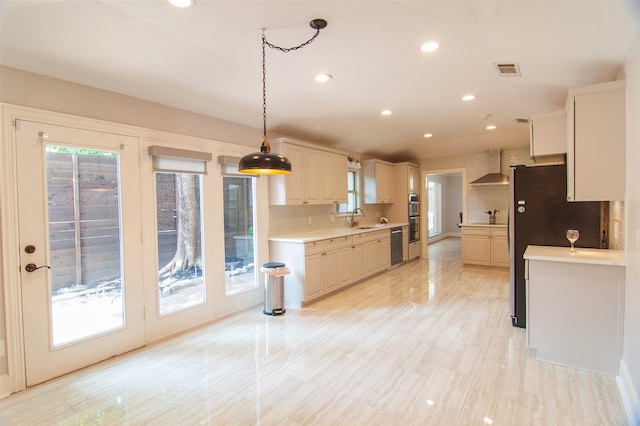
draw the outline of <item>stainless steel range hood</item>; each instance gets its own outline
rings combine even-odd
[[[469,185],[479,186],[484,185],[509,185],[509,177],[500,172],[501,162],[501,149],[495,149],[489,150],[489,166],[487,174],[469,183]]]

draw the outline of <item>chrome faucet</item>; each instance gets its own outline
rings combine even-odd
[[[364,211],[360,208],[356,208],[358,207],[354,208],[352,212],[351,217],[350,227],[354,227],[354,216],[358,210],[361,213],[362,217],[365,217],[365,215]]]

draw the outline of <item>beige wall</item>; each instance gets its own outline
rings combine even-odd
[[[110,122],[130,125],[235,144],[259,147],[262,141],[262,130],[241,125],[211,117],[182,110],[124,95],[2,66],[0,66],[0,102],[97,119]],[[261,125],[261,115],[256,118],[256,125]],[[282,135],[270,135],[270,137],[277,137]]]

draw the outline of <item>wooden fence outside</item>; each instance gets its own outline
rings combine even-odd
[[[52,291],[75,285],[90,285],[119,278],[121,273],[120,232],[120,214],[117,176],[118,168],[117,157],[107,156],[47,152],[49,219],[50,259],[52,270]],[[170,260],[175,252],[176,240],[175,180],[173,174],[158,174],[157,190],[158,198],[158,241],[160,267]]]

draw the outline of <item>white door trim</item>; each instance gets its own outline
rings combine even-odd
[[[4,143],[0,144],[0,151],[2,160],[0,164],[3,187],[0,193],[0,205],[3,213],[0,218],[2,251],[2,278],[4,293],[7,363],[9,376],[7,394],[26,389],[26,376],[23,333],[22,302],[19,267],[20,263],[19,251],[14,249],[19,246],[19,236],[18,227],[13,225],[18,223],[17,170],[16,136],[15,132],[16,118],[14,111],[3,108],[2,120],[3,126],[2,136]],[[6,393],[3,388],[2,394]]]

